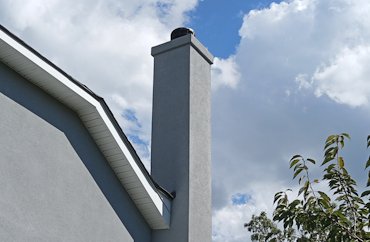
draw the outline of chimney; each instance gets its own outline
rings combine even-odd
[[[153,242],[173,242],[175,237],[177,242],[211,242],[211,236],[211,157],[211,128],[210,124],[211,88],[210,67],[214,58],[203,45],[196,39],[192,30],[185,28],[178,28],[171,33],[171,41],[152,48],[152,55],[154,59],[153,110],[152,127],[152,155],[151,174],[155,181],[167,190],[176,194],[171,207],[171,220],[170,229],[153,231]]]

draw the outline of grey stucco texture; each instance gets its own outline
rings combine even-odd
[[[152,54],[154,58],[153,115],[152,132],[152,176],[158,183],[170,192],[175,191],[177,197],[173,200],[171,215],[171,225],[169,230],[153,231],[153,242],[211,242],[211,136],[210,110],[211,106],[210,67],[213,57],[192,34],[175,39],[152,49]]]
[[[91,241],[102,242],[109,241],[146,242],[151,241],[151,231],[91,138],[76,114],[38,88],[27,81],[0,62],[0,241]]]

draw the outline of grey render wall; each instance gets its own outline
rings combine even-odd
[[[193,36],[187,35],[153,48],[151,53],[154,57],[153,113],[152,140],[152,176],[158,183],[170,192],[175,191],[177,196],[173,201],[171,209],[171,224],[169,230],[153,231],[153,242],[160,242],[211,242],[211,167],[210,106],[211,102],[210,83],[210,65],[213,57],[206,50]]]
[[[191,47],[190,52],[191,59],[190,62],[190,94],[189,105],[190,109],[189,126],[189,192],[189,214],[189,223],[192,227],[189,231],[189,241],[200,241],[204,242],[211,241],[212,226],[211,195],[211,74],[210,65],[198,51]]]
[[[112,241],[125,241],[146,242],[150,241],[151,231],[139,212],[118,180],[79,119],[73,112],[35,86],[31,84],[0,62],[0,241],[95,241],[99,242]]]
[[[170,242],[172,238],[177,237],[178,242],[183,242],[188,241],[189,203],[189,178],[188,174],[189,168],[188,164],[189,156],[189,138],[188,134],[189,120],[189,81],[188,83],[189,71],[190,46],[186,46],[161,54],[155,56],[154,67],[153,101],[152,134],[151,173],[154,179],[169,192],[176,192],[176,198],[173,200],[171,208],[171,219],[170,230],[157,231],[153,231],[153,242]],[[176,62],[170,61],[177,58]]]

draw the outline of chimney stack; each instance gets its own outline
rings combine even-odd
[[[214,58],[203,45],[195,38],[193,30],[185,28],[177,28],[171,34],[171,41],[152,48],[152,54],[154,61],[153,106],[152,131],[152,155],[151,174],[156,182],[170,192],[175,192],[176,196],[171,207],[171,220],[170,229],[153,231],[153,242],[172,242],[175,237],[177,242],[210,242],[212,229],[211,223],[212,219],[211,204],[211,127],[210,123],[211,115],[210,111],[211,105],[211,79],[210,68]]]

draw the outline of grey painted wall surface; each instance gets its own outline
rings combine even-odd
[[[189,241],[188,236],[189,216],[188,212],[189,204],[189,166],[188,162],[189,158],[189,138],[188,134],[189,126],[189,84],[188,80],[189,76],[189,71],[190,45],[180,48],[155,56],[154,69],[153,101],[152,134],[151,173],[154,179],[163,187],[170,192],[176,191],[176,198],[173,200],[171,208],[171,219],[170,230],[158,231],[153,231],[153,242],[170,242],[172,238],[177,237],[179,242]]]
[[[193,47],[190,50],[191,59],[190,64],[190,101],[189,146],[189,191],[189,210],[191,211],[189,215],[189,223],[192,227],[189,231],[189,238],[194,238],[189,241],[211,241],[212,228],[211,193],[211,74],[210,65]]]
[[[146,242],[150,241],[151,231],[111,169],[76,115],[64,106],[42,91],[26,81],[0,62],[0,241],[115,241],[125,241]]]
[[[176,191],[176,197],[173,201],[171,211],[171,224],[169,230],[153,231],[153,242],[183,242],[187,241],[196,242],[211,242],[211,188],[210,109],[210,64],[191,43],[193,39],[188,35],[174,40],[164,45],[163,49],[168,49],[163,52],[152,51],[154,58],[153,114],[152,141],[152,176],[158,183],[170,192]]]

